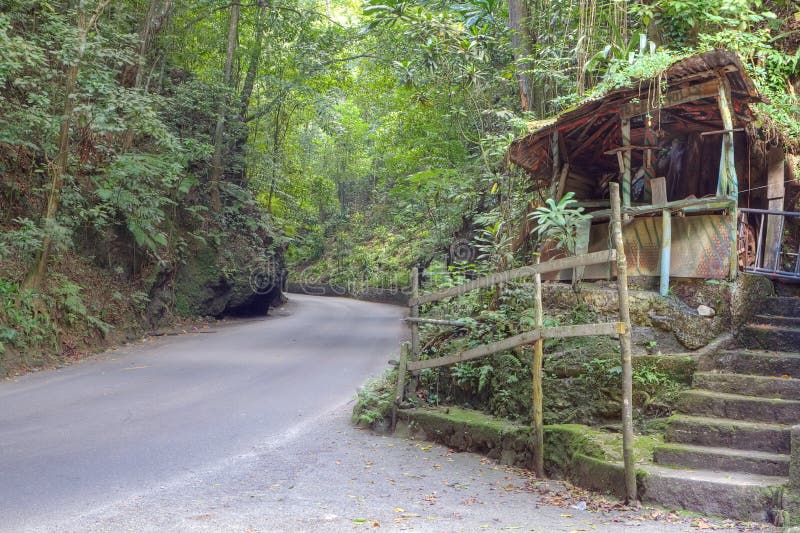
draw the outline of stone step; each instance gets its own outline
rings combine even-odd
[[[685,467],[689,468],[750,473],[771,476],[778,476],[789,477],[789,455],[758,451],[669,443],[655,446],[654,453],[654,460],[661,465]]]
[[[800,355],[792,353],[752,350],[738,350],[734,351],[723,351],[701,357],[698,364],[698,371],[718,370],[723,372],[777,377],[786,375],[793,378],[800,378]]]
[[[775,326],[770,324],[749,324],[741,328],[737,337],[738,341],[746,348],[757,349],[785,351],[790,352],[800,352],[800,327]]]
[[[800,317],[788,317],[776,315],[762,314],[752,316],[751,323],[756,324],[766,324],[781,327],[800,327]]]
[[[693,378],[693,388],[698,389],[703,389],[723,393],[754,396],[770,398],[780,398],[790,400],[800,400],[800,379],[765,376],[711,372],[696,372]]]
[[[681,393],[677,403],[678,412],[691,415],[743,420],[770,422],[785,424],[795,424],[800,422],[800,401],[775,398],[766,398],[714,392],[705,390],[693,389]]]
[[[732,448],[744,450],[752,450],[786,454],[790,453],[790,426],[781,424],[753,422],[727,419],[691,416],[678,414],[670,417],[665,436],[667,442]]]
[[[647,474],[643,479],[640,493],[643,501],[669,507],[681,508],[705,514],[716,515],[743,521],[772,521],[774,510],[780,508],[780,501],[783,485],[788,482],[788,478],[733,472],[720,472],[705,470],[694,470],[670,468],[656,465],[648,465],[640,468]]]
[[[771,297],[762,301],[759,307],[759,313],[764,314],[791,317],[800,317],[800,298],[794,297]]]

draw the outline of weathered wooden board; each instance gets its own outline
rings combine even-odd
[[[768,173],[767,198],[769,210],[783,211],[785,190],[784,177],[784,154],[780,146],[769,150],[767,158]],[[779,270],[779,259],[782,242],[783,217],[779,215],[768,215],[766,226],[763,256],[763,267],[770,270]]]
[[[724,215],[688,215],[684,217],[671,217],[671,248],[669,277],[680,277],[710,279],[726,279],[729,274],[729,259],[731,244],[729,228],[730,218]],[[623,235],[629,276],[660,277],[662,221],[660,216],[648,217],[638,217],[624,227]],[[589,253],[608,248],[608,224],[602,223],[591,226]],[[593,265],[585,268],[584,279],[608,279],[612,273],[608,265]],[[545,280],[571,280],[572,270],[565,270],[543,276]]]
[[[651,201],[652,205],[657,206],[666,204],[668,201],[667,197],[666,178],[664,177],[659,177],[651,180]]]
[[[413,307],[447,298],[461,295],[479,289],[484,288],[522,278],[530,277],[538,273],[553,272],[576,267],[610,262],[616,258],[614,250],[599,250],[594,253],[551,260],[537,265],[523,267],[498,273],[482,278],[477,279],[458,286],[449,288],[438,292],[410,298],[409,305]]]
[[[587,324],[536,329],[489,344],[470,349],[459,353],[433,359],[408,362],[407,369],[411,371],[440,367],[475,359],[502,352],[516,347],[533,343],[540,339],[603,335],[615,335],[625,330],[625,324],[620,322]]]

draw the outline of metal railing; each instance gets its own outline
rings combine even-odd
[[[786,229],[787,218],[795,218],[800,225],[800,212],[744,208],[739,208],[742,218],[740,219],[739,238],[743,247],[740,256],[740,264],[742,271],[754,273],[780,279],[796,280],[800,281],[800,237],[797,233],[787,234]],[[756,221],[755,230],[749,229],[753,227],[751,223]]]

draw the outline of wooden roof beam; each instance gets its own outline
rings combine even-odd
[[[719,93],[719,79],[714,79],[709,81],[673,90],[667,92],[663,99],[656,108],[651,107],[648,100],[631,101],[623,106],[620,113],[621,118],[628,119],[660,109],[663,109],[706,98],[717,97]]]

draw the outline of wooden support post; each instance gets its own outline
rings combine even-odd
[[[392,409],[392,418],[391,429],[393,433],[395,431],[397,419],[397,411],[400,404],[404,401],[405,393],[405,384],[410,347],[408,342],[406,342],[401,345],[401,350],[400,359],[398,367],[397,385],[395,399]]]
[[[542,374],[543,358],[543,339],[539,339],[534,344],[532,367],[532,422],[533,430],[532,434],[533,440],[532,446],[533,450],[533,469],[537,477],[544,478],[544,463],[543,410]],[[537,273],[534,278],[534,311],[536,328],[543,328],[543,311],[541,274]],[[537,252],[534,263],[539,264],[540,257]]]
[[[669,291],[671,256],[671,214],[670,210],[666,209],[662,211],[662,227],[661,250],[660,279],[660,292],[661,296],[666,296]]]
[[[621,173],[622,205],[628,208],[631,204],[631,154],[630,150],[621,151],[621,158],[622,164]],[[630,119],[622,119],[621,124],[622,144],[624,148],[631,145]]]
[[[588,253],[591,231],[592,219],[587,219],[580,222],[576,230],[575,255],[584,255]],[[572,278],[572,283],[575,287],[583,278],[585,270],[585,266],[577,266],[573,269]]]
[[[560,173],[557,191],[554,200],[559,201],[563,197],[565,190],[566,182],[568,177],[570,166],[568,163],[565,163]]]
[[[634,440],[632,416],[632,390],[631,325],[628,293],[627,268],[622,229],[622,222],[619,189],[618,184],[611,182],[610,189],[612,215],[611,222],[613,229],[613,240],[616,251],[617,281],[620,315],[620,324],[625,325],[618,330],[621,348],[623,392],[622,412],[623,434],[623,459],[625,472],[626,496],[627,503],[631,503],[637,500],[637,491],[635,467],[633,454]]]
[[[418,267],[412,267],[410,274],[410,283],[411,293],[410,318],[414,319],[419,317],[419,304],[415,301],[419,295],[419,272]],[[411,341],[409,358],[412,362],[418,360],[420,353],[419,323],[413,320],[409,322],[411,333]],[[417,387],[417,378],[414,374],[410,381],[409,386],[410,390],[415,391]]]
[[[780,211],[784,209],[784,197],[785,193],[784,176],[784,152],[779,146],[770,149],[767,155],[767,165],[768,171],[767,180],[767,195],[768,205],[766,209]],[[771,270],[778,270],[780,266],[780,254],[782,242],[783,217],[779,215],[767,215],[763,258],[763,268]]]
[[[734,143],[734,127],[730,104],[730,88],[727,79],[724,76],[718,88],[718,101],[723,127],[729,133],[723,134],[718,178],[717,197],[728,197],[733,201],[729,210],[729,235],[731,246],[729,261],[729,279],[734,280],[738,272],[738,246],[737,242],[738,204],[738,181],[735,164]]]
[[[734,129],[733,120],[730,107],[730,90],[727,81],[719,84],[718,91],[718,103],[723,124],[723,128],[729,132],[723,135],[718,178],[717,197],[724,197],[729,196],[738,198],[738,184],[735,167],[733,129]]]
[[[555,198],[556,197],[560,180],[561,162],[559,150],[559,134],[557,128],[553,132],[551,142],[551,154],[553,166],[552,169],[552,174],[550,192],[550,197]]]

